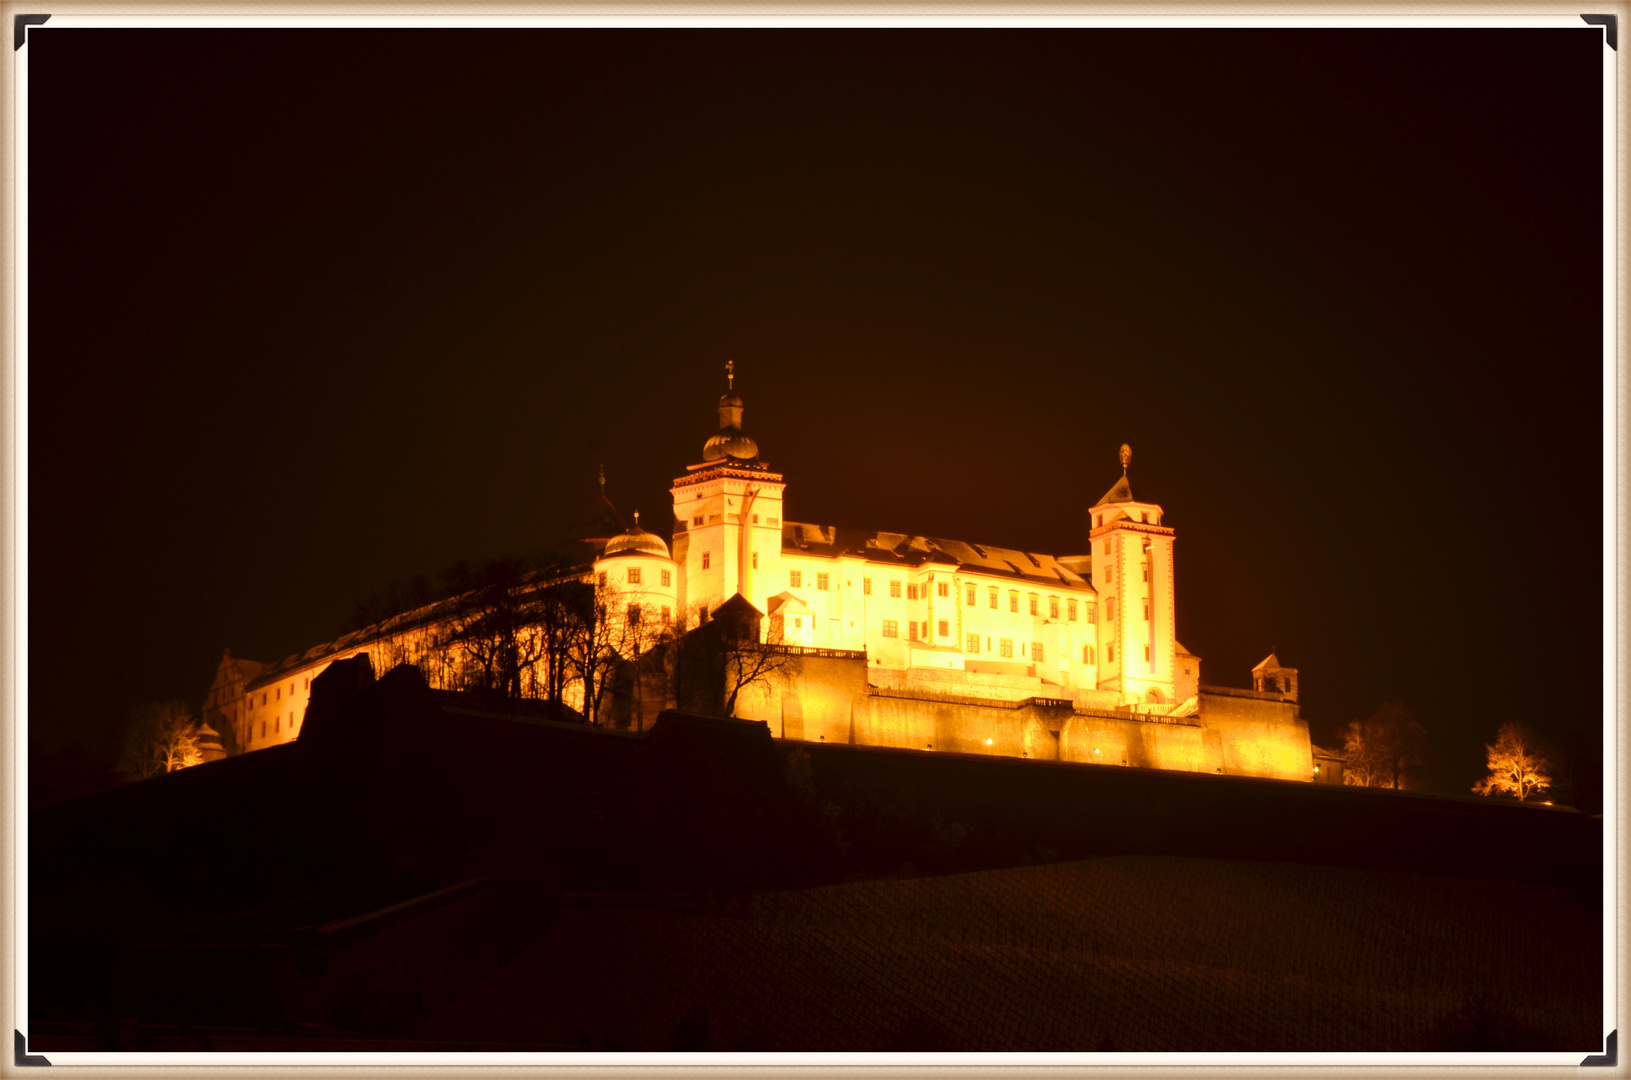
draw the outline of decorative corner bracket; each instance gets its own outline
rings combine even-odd
[[[1588,15],[1582,14],[1581,18],[1589,25],[1599,25],[1605,27],[1605,42],[1613,50],[1617,52],[1617,14],[1600,14]]]
[[[1607,1035],[1605,1041],[1605,1052],[1601,1055],[1591,1055],[1584,1058],[1580,1063],[1581,1067],[1592,1066],[1605,1066],[1613,1068],[1617,1065],[1617,1029]]]
[[[15,1063],[16,1067],[31,1066],[49,1066],[50,1062],[43,1055],[28,1055],[26,1051],[26,1038],[20,1030],[14,1029],[15,1039]]]
[[[41,25],[52,17],[48,14],[16,14],[14,18],[14,51],[20,50],[26,42],[26,33],[28,25]]]

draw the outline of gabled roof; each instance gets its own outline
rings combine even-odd
[[[741,593],[737,592],[714,609],[710,618],[715,619],[735,617],[758,618],[762,617],[764,613],[744,597]]]
[[[767,611],[773,614],[778,612],[787,606],[794,605],[803,610],[810,610],[809,605],[800,597],[788,590],[784,591],[771,597],[767,601]]]
[[[859,557],[870,563],[908,568],[943,566],[984,574],[1013,578],[1046,586],[1092,590],[1091,582],[1071,567],[1085,557],[1067,556],[1069,563],[1051,555],[940,538],[783,521],[783,551],[834,559],[844,556]]]
[[[1264,671],[1291,670],[1286,668],[1279,662],[1275,653],[1271,652],[1264,660],[1260,662],[1251,669],[1253,673]]]

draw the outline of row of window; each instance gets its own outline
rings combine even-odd
[[[281,714],[271,722],[272,725],[271,730],[274,734],[280,733],[281,725]],[[261,723],[260,738],[265,739],[268,734],[268,722],[263,720]],[[297,719],[291,711],[290,720],[291,733],[294,731],[297,725]]]
[[[262,692],[260,706],[265,707],[268,703],[268,692]],[[252,693],[248,698],[247,711],[252,711],[255,707]],[[281,685],[272,692],[275,700],[281,700]],[[291,680],[290,689],[291,699],[296,694],[296,683]],[[310,681],[309,676],[304,679],[304,687],[309,691]]]
[[[1113,566],[1105,565],[1103,573],[1103,583],[1107,585],[1113,583]],[[1142,579],[1146,584],[1150,579],[1150,565],[1147,559],[1141,563],[1142,569]]]
[[[628,567],[626,577],[628,584],[642,584],[642,567]],[[663,568],[660,572],[660,586],[665,587],[670,587],[672,582],[672,572]],[[602,572],[601,576],[603,585],[606,573]]]
[[[1044,643],[1034,641],[1029,643],[1020,642],[1020,656],[1036,663],[1045,662],[1046,653]],[[1001,637],[996,640],[996,653],[1000,658],[1014,658],[1014,639]],[[982,635],[970,633],[965,636],[965,652],[973,655],[982,653]],[[882,620],[882,637],[899,638],[899,628],[897,620]],[[919,634],[927,635],[928,622],[909,621],[910,640],[919,640]],[[1091,643],[1082,646],[1082,664],[1093,665],[1097,664],[1095,648]],[[1106,663],[1115,663],[1115,644],[1105,644]],[[948,636],[948,622],[942,619],[938,624],[939,636]],[[986,652],[992,651],[992,639],[988,636],[983,639],[983,647]],[[1150,660],[1150,646],[1146,644],[1143,649],[1145,663]]]

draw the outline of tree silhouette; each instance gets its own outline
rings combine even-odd
[[[802,665],[801,653],[782,644],[779,627],[772,626],[768,641],[761,641],[762,614],[738,593],[714,610],[708,618],[678,642],[674,670],[674,699],[680,708],[690,708],[725,716],[733,716],[741,691],[753,685],[767,686],[794,676]]]
[[[1516,795],[1519,801],[1525,801],[1528,795],[1551,787],[1553,764],[1538,748],[1535,736],[1519,723],[1508,723],[1500,727],[1495,744],[1486,744],[1487,760],[1490,775],[1473,786],[1473,792],[1486,796],[1493,794]]]
[[[1399,789],[1408,788],[1412,770],[1424,762],[1426,733],[1408,708],[1397,702],[1387,702],[1368,718],[1351,722],[1342,730],[1346,759],[1343,770],[1344,783],[1348,785]]]
[[[504,558],[487,560],[472,568],[461,565],[448,575],[455,597],[447,625],[447,643],[459,647],[464,657],[465,689],[519,699],[533,680],[528,677],[544,653],[544,637],[535,630],[542,617],[536,573],[520,559]]]

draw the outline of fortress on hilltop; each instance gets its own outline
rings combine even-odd
[[[576,647],[556,640],[546,618],[522,626],[511,693],[556,700],[563,716],[588,711],[598,723],[644,730],[662,709],[690,705],[675,675],[677,650],[725,615],[750,621],[757,650],[786,659],[761,668],[733,697],[736,716],[765,722],[779,738],[1333,782],[1340,762],[1312,747],[1298,707],[1297,672],[1270,656],[1252,670],[1252,690],[1202,685],[1200,663],[1176,638],[1174,532],[1161,505],[1135,498],[1129,477],[1130,447],[1120,447],[1121,474],[1092,507],[1086,547],[1058,556],[987,544],[791,521],[786,516],[787,479],[770,467],[743,426],[744,404],[727,364],[727,387],[718,404],[719,428],[672,486],[674,524],[671,542],[624,519],[601,490],[594,519],[577,531],[588,553],[579,565],[520,584],[533,594],[569,583],[592,595],[593,626]],[[456,597],[403,614],[269,665],[223,656],[203,714],[236,754],[297,738],[315,676],[335,661],[367,652],[376,671],[415,662],[434,688],[491,686],[492,661],[469,646],[470,598]]]

